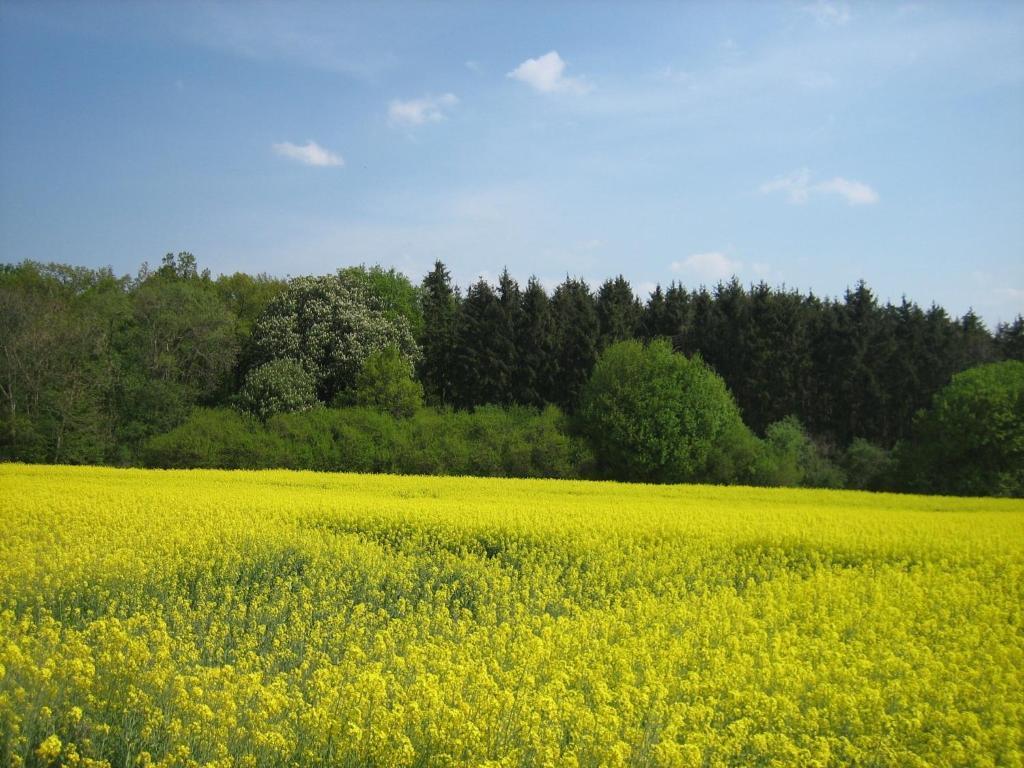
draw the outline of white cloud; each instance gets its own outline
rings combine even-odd
[[[409,126],[415,126],[442,121],[446,116],[446,111],[452,108],[460,102],[453,93],[447,93],[439,96],[426,95],[422,97],[408,100],[392,100],[389,105],[389,118],[393,123]]]
[[[566,63],[555,50],[539,57],[525,60],[506,76],[525,83],[538,91],[545,93],[566,92],[582,94],[592,90],[592,86],[578,78],[566,77],[564,74]]]
[[[762,184],[758,190],[763,194],[780,192],[786,195],[792,204],[805,204],[812,195],[837,195],[845,199],[849,205],[864,205],[877,203],[879,199],[877,192],[866,183],[837,176],[831,179],[818,182],[813,181],[811,173],[808,168],[802,168]]]
[[[482,68],[478,61],[472,60],[467,60],[465,63],[465,67],[469,70],[475,73],[479,73],[482,72]]]
[[[706,252],[693,254],[681,261],[675,261],[670,265],[670,269],[677,273],[694,275],[704,280],[711,281],[725,280],[739,273],[744,265],[740,262],[732,259],[720,252]]]
[[[323,167],[340,167],[344,165],[344,158],[322,147],[310,139],[305,145],[297,145],[290,142],[275,143],[271,146],[276,153],[310,166]]]
[[[877,203],[879,198],[877,192],[865,183],[840,177],[835,178],[816,184],[813,191],[831,194],[837,194],[841,196],[851,205],[863,205]]]
[[[810,170],[803,168],[760,185],[760,193],[765,194],[781,192],[787,195],[790,202],[799,204],[807,201],[810,190]]]
[[[818,23],[823,26],[843,26],[850,21],[851,15],[848,5],[844,2],[838,2],[834,0],[817,0],[817,2],[809,4],[803,6],[803,10],[813,16]]]
[[[1024,302],[1024,289],[1008,287],[994,289],[993,292],[998,297],[1011,300],[1017,302]]]

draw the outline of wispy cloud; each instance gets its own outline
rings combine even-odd
[[[447,93],[439,96],[426,95],[422,97],[408,100],[392,100],[389,105],[389,118],[393,123],[408,126],[418,126],[427,123],[439,122],[446,118],[446,112],[459,103],[459,99],[453,93]]]
[[[714,281],[723,280],[739,273],[743,267],[742,262],[730,258],[724,253],[715,251],[693,254],[682,260],[671,262],[670,269],[675,273],[694,276],[707,281]]]
[[[812,195],[839,195],[850,205],[867,205],[877,203],[879,199],[877,192],[866,183],[837,176],[823,181],[814,181],[808,168],[802,168],[764,183],[758,188],[762,194],[781,193],[785,194],[790,202],[796,204],[804,204]]]
[[[271,146],[277,154],[297,161],[306,165],[320,167],[340,167],[344,165],[344,160],[341,156],[326,149],[310,139],[305,145],[298,145],[288,142],[275,143]]]
[[[842,26],[848,23],[852,17],[847,3],[834,0],[816,0],[818,1],[802,6],[803,10],[813,16],[818,23],[823,26]]]
[[[581,94],[590,91],[594,87],[581,78],[575,77],[568,77],[564,74],[567,64],[555,50],[536,58],[528,59],[519,64],[515,69],[507,73],[507,77],[523,82],[540,92],[545,93],[567,92]]]

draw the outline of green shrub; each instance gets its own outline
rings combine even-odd
[[[356,378],[352,399],[355,405],[371,407],[389,414],[397,418],[409,418],[423,405],[423,387],[414,377],[413,364],[404,358],[396,347],[390,346],[385,349],[370,354]]]
[[[229,409],[211,409],[195,408],[186,422],[166,433],[150,438],[142,448],[142,461],[145,466],[159,468],[193,468],[254,469],[280,466],[281,447],[254,417]]]
[[[721,446],[742,445],[742,424],[738,408],[723,381],[698,358],[689,359],[674,352],[667,341],[655,341],[646,346],[636,341],[623,341],[608,347],[600,357],[583,391],[578,415],[580,425],[594,449],[600,472],[608,477],[624,480],[659,482],[700,481],[714,474],[725,476],[738,473],[731,456]]]
[[[763,461],[761,465],[761,480],[763,484],[792,487],[801,486],[805,487],[840,488],[845,486],[845,476],[842,470],[829,459],[825,451],[808,436],[798,419],[792,415],[768,426],[765,435]]]
[[[842,465],[847,475],[847,487],[852,489],[878,491],[892,488],[897,462],[892,452],[861,438],[855,438],[843,454]]]
[[[913,440],[901,450],[901,475],[911,490],[965,495],[1024,496],[1024,361],[1005,361],[972,368],[954,376],[951,383],[937,393],[929,410],[919,414],[915,421]]]
[[[577,477],[590,458],[581,441],[568,434],[564,416],[553,405],[540,412],[532,408],[488,406],[469,413],[420,408],[410,418],[398,418],[371,407],[323,408],[273,415],[265,424],[251,416],[226,409],[196,409],[185,424],[146,443],[143,463],[153,467],[289,468],[322,471],[374,472],[521,477]]]

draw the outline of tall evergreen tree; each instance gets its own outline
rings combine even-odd
[[[967,313],[960,319],[959,350],[959,358],[956,365],[956,371],[964,370],[979,365],[995,361],[997,357],[992,337],[981,318],[970,308]]]
[[[693,320],[693,309],[690,292],[680,283],[674,281],[665,292],[665,308],[661,335],[671,338],[673,346],[677,351],[684,349],[685,339],[691,328]]]
[[[556,323],[556,356],[559,374],[553,401],[567,411],[572,411],[578,402],[581,391],[597,359],[597,348],[599,332],[599,323],[593,296],[587,284],[581,280],[568,278],[555,290],[552,300],[552,308]]]
[[[671,334],[664,331],[666,323],[666,307],[665,296],[660,284],[657,284],[644,305],[641,317],[639,335],[644,341],[648,341]]]
[[[521,313],[516,335],[516,346],[519,364],[514,385],[515,400],[523,404],[539,406],[556,400],[556,377],[558,372],[556,326],[549,298],[536,277],[531,277],[521,298]]]
[[[1006,360],[1019,360],[1024,361],[1024,316],[1018,314],[1013,323],[1000,323],[995,334],[995,345],[1001,357]]]
[[[450,404],[453,400],[453,385],[455,334],[455,325],[459,301],[457,290],[452,285],[450,274],[442,262],[437,260],[431,272],[426,275],[422,283],[421,297],[423,321],[423,330],[418,340],[423,354],[419,369],[419,375],[428,402],[438,405]]]
[[[499,278],[498,287],[498,297],[501,310],[502,322],[498,332],[501,337],[498,344],[509,349],[508,370],[504,383],[499,402],[508,404],[516,401],[518,381],[523,374],[517,342],[518,331],[523,321],[523,310],[521,304],[521,291],[518,283],[509,273],[506,266]]]
[[[743,399],[740,403],[746,423],[755,430],[762,433],[768,425],[789,416],[801,413],[801,393],[810,374],[808,329],[803,299],[798,293],[784,290],[774,291],[762,282],[750,292],[750,316],[745,374],[751,385],[743,390]]]
[[[634,339],[641,331],[642,307],[624,276],[620,275],[614,279],[604,281],[598,292],[595,305],[599,323],[598,352],[618,341]]]
[[[502,402],[508,390],[514,348],[505,322],[505,318],[498,296],[483,278],[468,289],[465,299],[460,304],[455,326],[453,403],[463,408]]]

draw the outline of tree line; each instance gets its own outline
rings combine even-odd
[[[1024,320],[1000,324],[993,335],[973,311],[957,319],[935,304],[925,310],[909,300],[881,305],[863,281],[835,300],[759,283],[746,289],[737,279],[692,289],[675,282],[663,289],[659,284],[643,304],[622,276],[607,280],[594,293],[584,281],[569,277],[549,295],[534,277],[522,288],[505,270],[494,287],[481,278],[462,296],[440,261],[421,285],[423,314],[421,379],[430,401],[465,409],[487,403],[541,405],[552,403],[572,412],[599,355],[616,341],[668,339],[677,352],[698,356],[723,378],[738,403],[745,423],[762,435],[768,425],[793,415],[816,437],[844,446],[859,437],[888,447],[909,436],[914,416],[955,373],[980,364],[1007,359],[1024,359]]]
[[[313,406],[389,408],[395,419],[410,415],[424,404],[449,412],[474,412],[482,406],[557,408],[567,415],[565,431],[585,435],[580,403],[599,358],[620,341],[659,342],[685,357],[700,360],[725,382],[743,422],[758,438],[780,437],[779,424],[789,418],[827,455],[865,444],[886,450],[913,437],[916,417],[956,373],[989,362],[1024,359],[1024,321],[1020,316],[990,332],[972,311],[957,319],[935,304],[925,310],[909,300],[882,304],[863,282],[836,299],[760,284],[745,287],[735,278],[712,287],[659,286],[642,302],[622,275],[593,288],[580,278],[568,277],[549,293],[535,277],[521,285],[505,269],[495,286],[482,279],[460,291],[441,261],[417,285],[393,269],[350,267],[329,276],[286,279],[240,273],[212,277],[189,253],[179,253],[127,277],[109,270],[30,262],[0,266],[0,457],[11,460],[129,465],[142,462],[149,442],[186,424],[197,407],[249,414],[264,424],[278,412],[301,411]],[[463,419],[452,434],[475,435]]]

